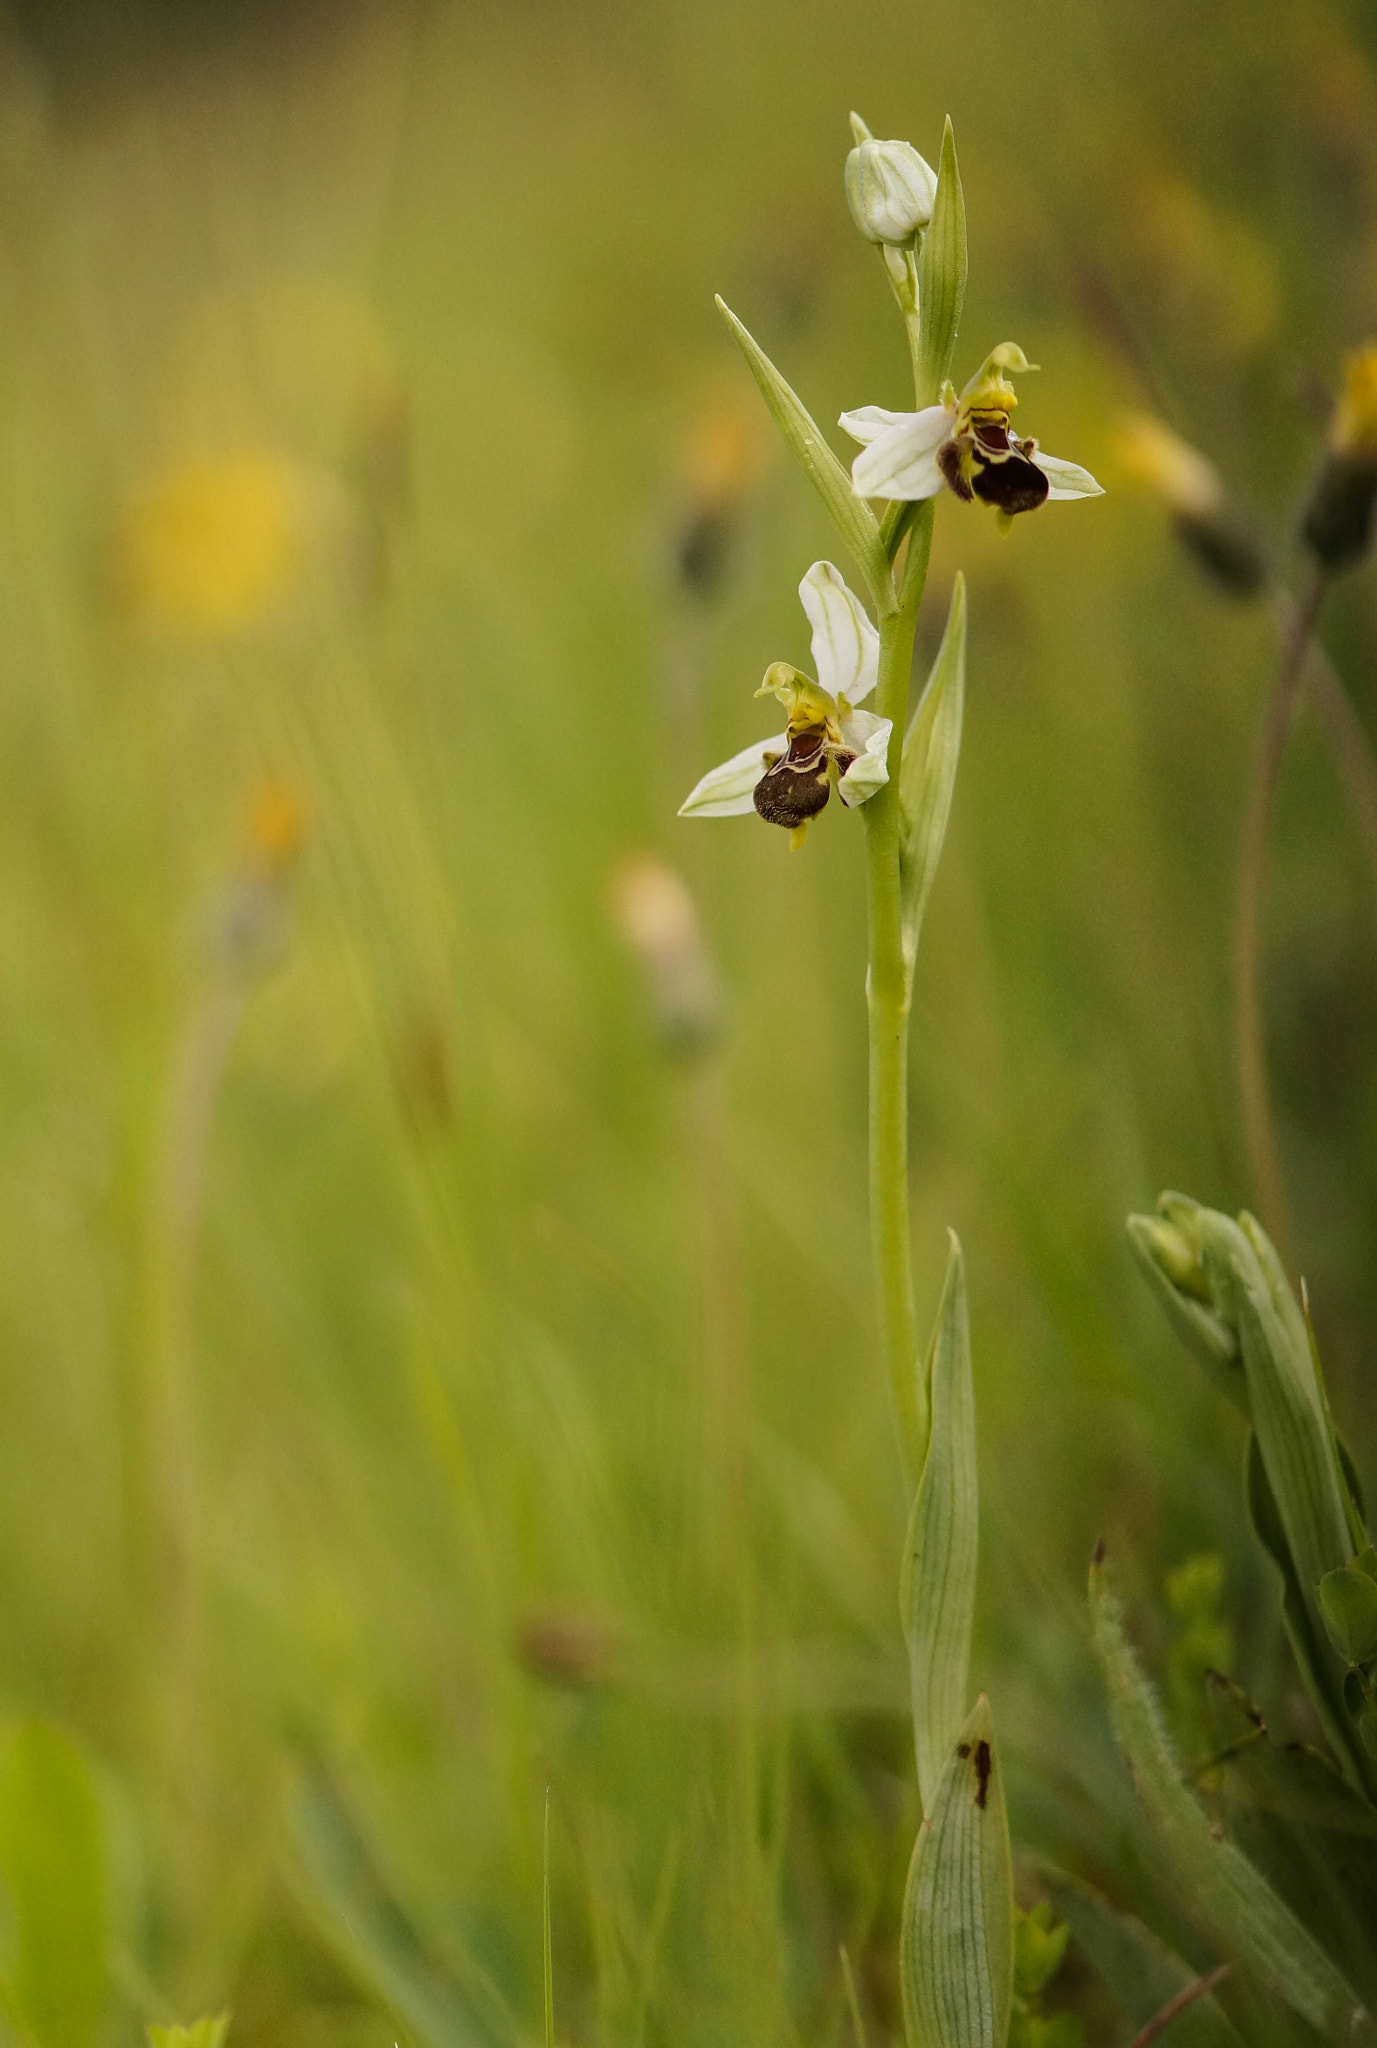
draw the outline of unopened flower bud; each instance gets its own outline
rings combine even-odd
[[[1198,1226],[1196,1205],[1171,1194],[1161,1197],[1158,1216],[1131,1215],[1128,1219],[1128,1235],[1141,1269],[1177,1333],[1217,1385],[1238,1404],[1246,1407],[1238,1332],[1220,1315],[1206,1269],[1203,1238]]]
[[[857,116],[851,118],[857,140],[845,163],[845,189],[852,217],[861,233],[871,242],[903,248],[910,246],[931,219],[937,184],[936,174],[912,145],[902,140],[875,140]]]
[[[1259,537],[1228,503],[1223,485],[1212,462],[1159,421],[1145,414],[1132,414],[1123,419],[1115,443],[1115,456],[1124,475],[1150,492],[1170,512],[1178,538],[1208,577],[1231,594],[1244,597],[1256,594],[1270,578],[1269,562]]]
[[[702,935],[695,904],[685,882],[672,868],[646,854],[629,861],[616,878],[613,895],[613,913],[622,936],[645,970],[656,1021],[663,1040],[675,1050],[698,1049],[715,1039],[721,1020],[721,996]]]
[[[1323,568],[1333,573],[1357,564],[1370,549],[1377,506],[1377,344],[1370,344],[1349,357],[1345,365],[1344,388],[1331,421],[1327,450],[1301,521],[1301,539]]]

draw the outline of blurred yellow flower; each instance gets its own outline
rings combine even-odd
[[[300,852],[307,824],[307,805],[301,792],[294,784],[276,777],[266,777],[251,791],[242,839],[249,864],[265,876],[278,877],[291,868]]]
[[[122,615],[145,629],[181,640],[206,641],[234,635],[269,619],[301,580],[307,557],[308,482],[300,467],[284,454],[267,447],[243,446],[214,454],[176,458],[149,479],[126,505],[115,535],[113,574],[115,599]]]
[[[1344,368],[1344,387],[1335,409],[1330,429],[1330,445],[1338,454],[1371,456],[1377,453],[1377,343],[1370,343],[1346,357]]]
[[[754,409],[749,408],[735,391],[713,391],[691,421],[683,444],[682,463],[690,498],[701,508],[722,511],[732,508],[758,476],[764,464],[767,449]]]
[[[1203,517],[1219,509],[1224,495],[1218,473],[1208,459],[1159,420],[1145,413],[1124,414],[1111,443],[1114,460],[1125,479],[1146,489],[1171,511],[1186,517]]]

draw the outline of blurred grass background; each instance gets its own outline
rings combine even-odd
[[[810,494],[776,453],[711,299],[721,289],[825,423],[847,404],[905,402],[902,337],[840,191],[849,108],[935,157],[944,113],[956,123],[973,252],[959,374],[1008,336],[1046,367],[1022,390],[1024,429],[1100,474],[1111,495],[1016,527],[942,503],[922,643],[934,648],[956,567],[971,580],[970,708],[956,810],[919,964],[914,1082],[915,1231],[926,1316],[954,1225],[970,1262],[986,1522],[978,1667],[1008,1744],[1014,1831],[1155,1917],[1080,1623],[1086,1554],[1107,1534],[1150,1627],[1164,1576],[1198,1551],[1222,1553],[1244,1677],[1284,1716],[1270,1587],[1240,1526],[1237,1428],[1160,1328],[1125,1254],[1121,1217],[1169,1184],[1227,1208],[1247,1201],[1230,1065],[1228,939],[1237,825],[1273,649],[1267,617],[1206,587],[1149,503],[1113,486],[1117,415],[1146,404],[1206,450],[1281,542],[1305,486],[1343,351],[1377,332],[1377,31],[1367,9],[1299,0],[1125,10],[659,0],[10,6],[0,81],[0,861],[0,1341],[0,1697],[16,1728],[0,1771],[0,1857],[14,2038],[73,2048],[232,2003],[235,2041],[495,2044],[539,2035],[541,1812],[550,1785],[557,2029],[569,2041],[840,2039],[844,1940],[878,2040],[895,2035],[894,1922],[915,1816],[894,1579],[904,1516],[871,1320],[865,1202],[861,834],[830,814],[799,857],[764,827],[674,819],[696,776],[760,729],[750,694],[769,660],[806,655],[796,580],[833,543]],[[1270,1041],[1299,1249],[1342,1427],[1372,1443],[1377,1199],[1374,901],[1325,751],[1303,723],[1285,780],[1269,904]],[[688,882],[718,998],[693,1044],[674,1043],[625,934],[627,863],[652,853]],[[1328,615],[1326,642],[1370,725],[1377,610],[1365,571]],[[58,1811],[71,1854],[35,1877],[32,1837]]]

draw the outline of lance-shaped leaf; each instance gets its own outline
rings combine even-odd
[[[968,265],[965,209],[950,118],[945,124],[932,217],[923,239],[918,262],[920,337],[915,367],[916,403],[921,408],[938,403],[943,383],[948,378],[964,300]]]
[[[1252,1422],[1300,1583],[1311,1592],[1326,1573],[1347,1564],[1352,1554],[1343,1482],[1303,1318],[1268,1238],[1246,1214],[1239,1225],[1216,1212],[1204,1211],[1200,1220],[1206,1269],[1216,1299],[1230,1303],[1242,1350]]]
[[[1377,1581],[1355,1567],[1343,1567],[1327,1573],[1320,1581],[1317,1590],[1319,1604],[1331,1641],[1347,1664],[1364,1664],[1377,1655]]]
[[[904,1905],[899,1962],[908,2048],[1004,2048],[1011,2010],[1014,1954],[1012,1866],[1002,1781],[988,1700],[982,1694],[949,1755],[913,1852]]]
[[[719,296],[715,302],[738,342],[768,406],[785,439],[813,483],[833,523],[863,571],[879,614],[894,612],[896,600],[888,560],[878,524],[866,501],[856,496],[849,473],[831,449],[807,409],[743,325]]]
[[[1377,1946],[1371,1937],[1377,1924],[1377,1809],[1349,1785],[1326,1757],[1298,1743],[1273,1744],[1261,1713],[1231,1681],[1212,1673],[1206,1688],[1216,1752],[1211,1765],[1221,1784],[1230,1836],[1322,1946],[1368,2006],[1377,2004]]]
[[[1116,1732],[1147,1818],[1168,1869],[1190,1912],[1222,1950],[1252,1971],[1264,1987],[1325,2034],[1349,2035],[1365,2018],[1361,2003],[1332,1961],[1234,1843],[1214,1835],[1207,1816],[1184,1784],[1155,1700],[1127,1640],[1118,1606],[1098,1556],[1090,1574],[1090,1608],[1094,1641],[1108,1687]]]
[[[909,1654],[913,1722],[920,1792],[925,1810],[930,1813],[940,1777],[965,1718],[978,1551],[978,1489],[975,1436],[975,1414],[964,1265],[959,1239],[951,1232],[949,1262],[926,1367],[930,1420],[928,1448],[908,1529],[900,1586],[901,1615]]]
[[[902,920],[905,964],[911,981],[923,917],[936,873],[950,815],[961,743],[964,708],[966,628],[965,578],[957,572],[943,640],[904,741],[900,779]]]
[[[1086,1881],[1039,1860],[1035,1867],[1038,1883],[1048,1894],[1056,1913],[1069,1924],[1078,1948],[1105,1983],[1134,2030],[1145,2027],[1164,2007],[1198,1980],[1199,1973],[1133,1916],[1120,1910]],[[1206,1995],[1184,2010],[1172,2024],[1172,2040],[1177,2048],[1242,2048],[1241,2038],[1213,1995]]]

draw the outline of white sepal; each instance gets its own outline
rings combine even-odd
[[[841,727],[843,742],[857,756],[839,780],[838,792],[844,804],[853,808],[867,801],[888,781],[887,752],[893,722],[862,711],[852,713],[843,719]]]
[[[841,414],[838,423],[850,437],[863,445],[868,445],[889,429],[901,425],[912,418],[914,414],[893,411],[877,406],[866,406]]]
[[[936,453],[951,432],[954,415],[947,407],[939,405],[901,416],[896,424],[882,432],[856,457],[852,467],[853,489],[863,498],[879,497],[918,501],[937,494],[944,481]]]
[[[874,688],[878,676],[879,636],[866,612],[832,563],[821,561],[813,564],[799,584],[799,597],[812,628],[811,646],[817,682],[831,697],[857,704]]]
[[[679,816],[722,817],[746,814],[753,810],[753,791],[765,771],[767,753],[781,755],[787,751],[787,736],[783,734],[753,744],[707,773],[694,788],[679,810]]]
[[[1049,501],[1066,500],[1103,494],[1103,489],[1089,472],[1076,464],[1046,454],[1039,448],[1033,453],[1032,460],[1047,476],[1050,484]]]

